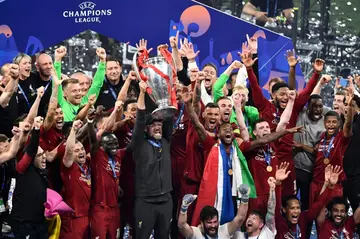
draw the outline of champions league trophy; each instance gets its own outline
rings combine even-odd
[[[158,108],[153,111],[152,114],[153,118],[158,119],[170,118],[174,116],[177,110],[177,106],[176,99],[176,91],[174,81],[176,77],[176,71],[172,57],[171,53],[167,50],[168,46],[166,45],[160,45],[158,48],[158,56],[149,58],[148,51],[144,50],[136,52],[133,59],[133,66],[138,78],[146,82],[149,87],[147,92],[151,99],[157,104]]]

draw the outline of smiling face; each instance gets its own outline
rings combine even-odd
[[[334,204],[331,210],[331,219],[334,223],[337,226],[341,226],[344,222],[346,218],[347,214],[346,208],[344,204]]]
[[[323,110],[323,103],[322,99],[312,99],[310,102],[308,110],[309,110],[309,115],[310,119],[314,120],[318,120],[321,119]]]
[[[78,82],[76,83],[70,83],[63,89],[64,91],[64,96],[67,100],[70,103],[74,105],[80,105],[82,97],[82,89],[79,83]]]
[[[101,145],[105,152],[110,156],[115,156],[117,152],[118,148],[119,150],[119,145],[118,140],[114,134],[108,134],[104,136],[102,136],[101,141]]]
[[[61,130],[63,128],[64,124],[64,119],[63,112],[61,108],[62,107],[58,107],[55,111],[55,127],[59,130]]]
[[[147,133],[150,138],[154,138],[156,140],[160,140],[162,137],[162,129],[163,123],[160,121],[155,121],[146,127],[146,129]]]
[[[289,201],[288,199],[287,206],[284,208],[282,208],[283,211],[287,220],[292,224],[297,224],[301,213],[301,210],[299,201],[296,199],[290,199]]]
[[[216,69],[213,67],[208,65],[203,68],[203,70],[205,74],[205,78],[204,83],[206,90],[211,90],[213,85],[217,78],[217,76]]]
[[[77,142],[75,145],[73,155],[74,153],[75,160],[77,163],[81,165],[85,163],[86,161],[86,152],[81,142]]]
[[[249,235],[254,236],[256,236],[260,234],[260,232],[264,225],[264,223],[260,217],[256,214],[250,214],[246,222],[246,231]]]
[[[79,80],[79,84],[81,89],[82,96],[86,95],[91,85],[91,79],[85,74],[81,72],[77,72],[77,73],[72,74],[70,78],[78,79]]]
[[[218,101],[218,105],[220,110],[220,114],[222,122],[230,122],[230,117],[232,109],[232,104],[231,100],[227,98],[223,98]]]
[[[119,82],[122,71],[122,68],[119,62],[115,61],[107,61],[106,66],[106,75],[107,79],[115,84],[116,84]]]
[[[205,129],[211,132],[213,132],[216,128],[218,124],[220,121],[220,111],[218,107],[207,107],[204,111],[202,115],[204,119],[204,125]]]
[[[340,124],[339,120],[337,116],[327,116],[324,121],[324,123],[327,135],[330,136],[331,136],[338,132],[340,125]]]
[[[45,54],[40,54],[37,60],[37,62],[36,66],[38,71],[39,71],[40,75],[44,77],[49,77],[51,76],[51,72],[53,67],[53,63],[52,59],[49,55]]]
[[[343,112],[344,110],[344,104],[345,96],[343,95],[336,95],[334,96],[333,105],[333,110],[339,114],[345,113]]]
[[[220,128],[217,136],[224,145],[231,145],[234,139],[234,133],[232,127],[230,123],[225,123],[221,125],[220,124]]]
[[[35,166],[36,167],[40,169],[45,169],[46,167],[46,158],[45,151],[40,147],[38,147],[38,149],[37,153],[35,157],[35,160],[33,162]]]
[[[217,216],[215,216],[212,218],[201,222],[201,223],[204,229],[205,234],[211,237],[215,237],[214,238],[218,235],[218,230],[220,222],[219,221]]]
[[[275,98],[274,99],[275,103],[282,109],[285,109],[288,102],[288,96],[287,91],[290,89],[287,87],[280,87],[274,94]]]
[[[29,77],[31,72],[31,65],[32,61],[30,57],[29,56],[25,56],[19,61],[19,65],[20,77],[21,79],[25,79]]]

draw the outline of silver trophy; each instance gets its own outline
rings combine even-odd
[[[158,52],[158,56],[149,58],[144,57],[142,61],[140,72],[137,59],[140,54],[139,50],[134,56],[133,61],[134,71],[136,72],[138,79],[144,79],[140,76],[145,76],[147,85],[151,88],[151,94],[149,94],[150,97],[157,105],[159,107],[152,112],[152,116],[156,119],[161,119],[173,117],[177,111],[176,107],[171,105],[171,90],[173,86],[173,74],[172,67],[173,61],[169,63],[166,58],[162,56],[160,52]]]

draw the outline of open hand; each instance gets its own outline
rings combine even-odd
[[[286,130],[290,133],[303,133],[304,131],[303,127],[305,126],[298,126],[294,127]]]
[[[152,50],[152,48],[148,49],[147,48],[147,40],[143,39],[141,39],[137,45],[136,43],[136,47],[139,52],[143,51],[147,51],[149,54]]]
[[[317,58],[314,63],[313,66],[314,70],[318,73],[321,73],[323,71],[325,62],[324,60]]]
[[[280,164],[280,168],[277,164],[276,169],[275,178],[277,182],[281,182],[283,181],[287,178],[290,173],[290,171],[286,172],[289,165],[289,163],[285,162],[283,162]]]
[[[294,49],[292,50],[287,50],[285,56],[287,60],[290,67],[295,67],[298,63],[300,59],[296,57],[295,51]]]

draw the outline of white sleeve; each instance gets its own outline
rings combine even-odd
[[[267,226],[264,226],[264,227],[261,231],[259,238],[260,239],[274,239],[277,232],[276,233],[276,229],[274,234]]]
[[[203,239],[204,237],[201,232],[199,228],[197,227],[193,227],[192,225],[193,232],[193,236],[189,239]]]
[[[231,237],[231,236],[228,231],[228,223],[221,225],[219,228],[218,232],[219,238],[224,239],[230,239]]]
[[[241,85],[246,86],[246,80],[248,76],[247,75],[246,67],[241,67],[238,71],[237,75],[236,80],[235,86]]]

